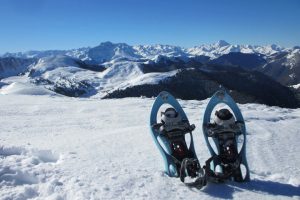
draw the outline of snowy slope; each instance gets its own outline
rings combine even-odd
[[[15,82],[5,86],[0,90],[0,94],[5,94],[3,95],[11,94],[36,95],[51,95],[58,96],[60,95],[56,93],[46,89],[46,88],[40,86],[36,86],[29,83]]]
[[[248,183],[242,183],[210,184],[200,191],[187,188],[178,179],[166,177],[163,172],[163,161],[150,135],[148,126],[149,114],[154,99],[131,98],[110,100],[84,99],[44,96],[18,95],[0,95],[0,199],[82,199],[214,199],[219,198],[234,199],[300,199],[299,138],[300,109],[285,109],[254,104],[239,105],[245,117],[248,134],[247,153],[252,181]],[[190,119],[197,127],[194,132],[196,151],[202,165],[209,156],[201,130],[201,122],[205,107],[208,101],[180,101]]]
[[[177,72],[176,70],[170,72],[160,73],[152,73],[144,74],[141,70],[138,63],[126,61],[114,63],[101,73],[98,74],[98,81],[100,86],[98,90],[96,97],[102,97],[108,93],[118,89],[124,89],[131,86],[146,84],[156,84],[160,81],[168,77],[174,76]]]
[[[178,70],[162,73],[152,73],[144,74],[140,68],[140,63],[138,62],[122,60],[114,60],[105,63],[106,69],[103,71],[98,71],[86,70],[80,66],[80,60],[64,55],[59,55],[55,56],[40,58],[37,63],[32,65],[26,70],[30,71],[24,76],[6,78],[1,80],[1,83],[7,85],[0,87],[0,93],[4,94],[21,93],[25,93],[30,90],[35,94],[41,94],[54,93],[51,91],[54,91],[67,96],[94,96],[94,98],[102,98],[109,92],[119,89],[123,89],[127,87],[144,84],[157,84],[159,81],[176,74]]]

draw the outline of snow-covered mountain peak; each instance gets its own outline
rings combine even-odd
[[[219,48],[230,45],[229,43],[224,40],[220,40],[213,44],[214,47],[219,47]]]
[[[267,46],[273,50],[277,51],[281,51],[283,48],[281,46],[274,44],[272,44]]]
[[[294,45],[293,50],[298,49],[300,49],[300,46],[295,46]]]
[[[92,48],[87,52],[89,60],[92,60],[97,62],[98,63],[102,63],[115,59],[119,58],[136,59],[140,57],[135,51],[133,47],[127,44],[123,43],[122,43],[102,42],[104,43],[101,43],[97,46]]]
[[[85,61],[94,64],[100,64],[116,60],[127,60],[152,59],[157,55],[161,55],[169,57],[190,57],[202,55],[211,57],[213,59],[225,54],[232,52],[253,53],[259,53],[268,56],[283,51],[287,51],[289,50],[274,44],[272,45],[261,46],[255,45],[236,45],[230,44],[223,40],[218,41],[218,42],[211,44],[196,46],[192,48],[184,48],[179,46],[158,44],[152,45],[138,45],[132,46],[125,43],[113,43],[109,41],[100,43],[98,46],[68,50],[57,50],[37,51],[33,51],[14,53],[7,53],[2,56],[3,57],[37,58],[60,55],[65,55]]]
[[[133,47],[137,53],[138,54],[145,58],[151,59],[155,59],[155,56],[160,55],[166,56],[169,57],[174,57],[185,56],[186,54],[186,49],[178,46],[168,45],[157,44],[155,45],[139,45],[133,46]]]

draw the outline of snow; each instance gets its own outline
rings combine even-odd
[[[169,45],[165,45],[158,44],[154,45],[139,45],[133,46],[137,53],[138,54],[147,59],[156,59],[154,58],[158,55],[160,55],[168,57],[178,57],[187,56],[187,50],[184,48],[177,46]]]
[[[142,72],[139,66],[139,63],[127,61],[117,62],[109,66],[106,70],[102,72],[97,74],[97,80],[95,80],[99,85],[98,92],[95,96],[95,98],[105,96],[109,92],[119,89],[123,89],[127,87],[142,84],[156,84],[162,79],[169,75],[170,77],[173,73],[163,73],[159,75],[155,74],[156,73],[151,73],[147,75]]]
[[[50,71],[60,68],[71,66],[78,66],[78,65],[73,58],[66,56],[59,55],[57,56],[53,56],[41,58],[35,65],[30,68],[35,72],[30,75],[32,76],[38,76],[48,71]]]
[[[234,199],[300,199],[300,182],[299,155],[300,109],[286,109],[255,104],[245,104],[240,106],[246,120],[247,132],[247,154],[252,180],[248,183],[239,183],[227,182],[223,184],[210,184],[201,190],[191,189],[182,184],[179,179],[167,177],[163,172],[163,161],[151,137],[148,126],[150,110],[154,99],[142,98],[131,98],[107,100],[74,98],[51,96],[11,95],[0,95],[0,199],[111,199],[214,199],[219,198]],[[200,101],[180,101],[191,122],[195,124],[197,128],[194,132],[196,151],[202,165],[209,156],[202,133],[201,126],[202,117],[208,100]]]
[[[0,94],[6,95],[9,94],[30,95],[49,95],[58,96],[60,95],[56,93],[46,89],[44,87],[32,85],[33,84],[27,83],[14,82],[8,85],[4,86],[0,90]]]
[[[167,78],[174,76],[179,71],[177,70],[173,70],[173,71],[161,73],[151,73],[143,74],[135,78],[130,79],[127,81],[119,85],[120,90],[121,89],[125,89],[125,88],[134,86],[139,85],[149,84],[153,85],[158,84],[161,80],[165,80]]]
[[[293,73],[288,76],[292,79],[295,79],[296,78],[296,74],[294,73]]]
[[[0,96],[1,94],[4,95],[12,94],[19,95],[43,95],[58,96],[62,96],[58,94],[47,89],[42,86],[38,86],[30,83],[30,79],[28,77],[24,76],[13,76],[5,79],[2,79],[0,83],[3,83],[3,86],[0,85]]]
[[[298,84],[289,86],[294,88],[296,89],[299,89],[300,87],[300,83]]]
[[[264,46],[254,45],[236,45],[230,44],[223,40],[221,40],[217,42],[212,44],[196,46],[197,47],[190,48],[186,51],[191,55],[203,55],[211,57],[213,59],[225,54],[227,54],[231,52],[252,53],[256,53],[265,55],[269,56],[278,52],[291,51],[291,49],[286,49],[276,45],[268,45]]]
[[[106,70],[101,72],[97,72],[80,68],[76,62],[79,60],[66,56],[57,55],[49,57],[41,58],[35,65],[31,65],[29,71],[30,77],[24,76],[15,76],[0,80],[7,86],[0,86],[0,94],[24,94],[29,93],[32,95],[46,95],[44,94],[54,95],[49,89],[53,90],[54,84],[62,85],[65,87],[71,87],[70,84],[76,85],[78,83],[85,81],[92,85],[96,92],[93,91],[85,95],[88,96],[94,95],[94,98],[102,98],[109,92],[119,89],[124,89],[132,86],[146,84],[157,84],[164,79],[173,76],[178,72],[177,70],[161,73],[150,73],[144,74],[140,67],[141,63],[132,61],[118,61],[114,60],[106,63]],[[32,83],[40,79],[45,80],[39,87]]]
[[[299,62],[300,58],[300,49],[294,49],[293,51],[289,52],[287,56],[286,57],[286,61],[282,64],[287,67],[291,70],[295,67],[296,67],[298,62]]]
[[[95,63],[103,63],[118,59],[126,59],[135,61],[139,59],[154,59],[156,55],[160,55],[168,57],[189,57],[203,55],[208,56],[212,58],[216,58],[220,56],[231,52],[254,53],[264,54],[268,56],[280,52],[289,52],[294,50],[285,48],[272,44],[273,45],[246,45],[230,44],[223,40],[221,40],[212,44],[203,44],[190,48],[186,48],[178,46],[157,44],[155,45],[137,45],[131,46],[124,43],[119,43],[103,42],[94,47],[86,47],[77,49],[65,50],[30,51],[29,52],[7,53],[2,56],[5,57],[9,57],[9,56],[25,58],[41,58],[51,56],[65,55],[85,61]]]

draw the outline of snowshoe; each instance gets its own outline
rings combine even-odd
[[[190,124],[186,115],[182,108],[178,102],[172,95],[167,92],[161,92],[156,99],[154,103],[151,111],[150,120],[150,124],[151,134],[164,160],[165,166],[165,173],[171,177],[180,177],[181,182],[185,182],[185,178],[189,177],[197,180],[186,184],[192,186],[202,187],[205,182],[202,168],[201,168],[195,152],[193,139],[192,132],[195,128],[195,126]],[[163,112],[161,112],[161,118],[159,122],[157,116],[160,108],[163,104],[167,104],[170,106]],[[187,143],[184,135],[189,134],[191,140]]]
[[[205,111],[202,125],[204,137],[211,155],[211,158],[207,160],[204,168],[207,179],[216,182],[222,182],[229,179],[239,182],[250,180],[249,170],[246,158],[246,131],[244,119],[237,105],[231,97],[227,94],[225,90],[219,90],[213,95],[208,104]],[[215,107],[220,104],[226,104],[231,110],[224,108],[216,111],[213,121],[211,121],[211,115]],[[239,135],[243,137],[242,147],[238,151],[238,139]],[[210,141],[214,142],[215,151]],[[242,165],[245,172],[242,175]]]

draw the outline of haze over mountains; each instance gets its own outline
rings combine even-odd
[[[286,107],[299,107],[300,61],[300,47],[286,48],[275,45],[264,46],[248,45],[233,45],[221,40],[214,44],[197,46],[192,48],[186,48],[169,45],[141,45],[131,46],[124,43],[117,43],[105,42],[95,47],[89,47],[70,50],[59,50],[33,51],[14,53],[6,53],[0,57],[0,94],[21,93],[46,94],[44,93],[57,94],[78,97],[111,98],[116,98],[132,96],[156,96],[158,91],[164,89],[176,93],[177,98],[188,99],[204,99],[210,96],[221,84],[231,91],[232,95],[242,103],[255,102]]]

